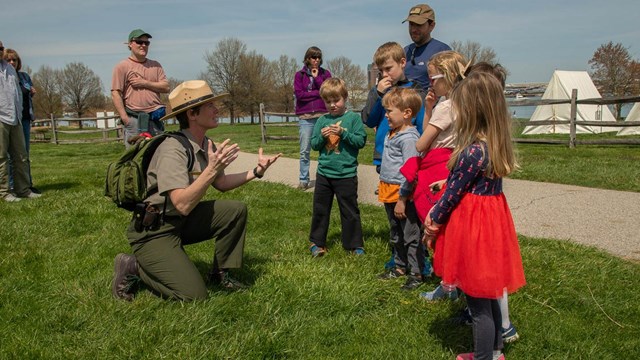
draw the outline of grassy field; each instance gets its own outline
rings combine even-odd
[[[110,291],[114,255],[130,251],[124,233],[130,214],[114,205],[102,196],[105,165],[119,156],[122,144],[53,145],[35,143],[32,148],[33,175],[37,185],[45,194],[40,199],[12,204],[0,202],[0,359],[73,358],[200,359],[453,359],[456,353],[472,351],[471,327],[455,325],[450,320],[464,304],[460,302],[425,303],[413,292],[400,291],[401,282],[383,282],[375,279],[388,255],[386,216],[378,206],[361,206],[367,253],[363,258],[344,254],[339,245],[339,218],[335,212],[331,222],[329,255],[321,259],[311,259],[306,246],[311,214],[312,195],[278,184],[253,182],[240,189],[223,194],[210,191],[206,198],[231,198],[247,202],[250,214],[244,265],[237,277],[253,286],[247,291],[229,294],[212,288],[209,300],[192,303],[164,301],[143,290],[132,304],[113,300]],[[586,247],[560,241],[520,237],[520,242],[528,285],[510,298],[511,316],[522,338],[505,349],[508,359],[614,359],[640,356],[640,265]],[[583,181],[598,162],[613,168],[618,156],[628,156],[630,163],[618,162],[622,174],[638,163],[638,149],[594,152],[569,169],[570,157],[561,148],[551,147],[534,159],[542,165],[550,158],[564,159],[565,164],[549,165],[551,174],[568,183]],[[228,137],[238,141],[245,151],[256,151],[260,139],[251,126],[223,126],[211,133],[215,141]],[[208,270],[214,245],[207,242],[186,249],[203,274]],[[279,151],[295,158],[296,142],[272,141],[265,147],[268,153]],[[635,179],[611,182],[610,188],[639,191],[637,171]],[[534,176],[527,173],[528,162],[523,162],[522,177]],[[530,150],[520,150],[523,160]],[[422,288],[434,288],[435,280]]]
[[[621,145],[611,146],[582,145],[574,149],[561,145],[516,144],[521,170],[512,174],[511,178],[554,183],[558,183],[616,190],[640,192],[640,146],[625,146]],[[211,133],[215,142],[229,138],[238,143],[244,151],[256,152],[261,143],[260,127],[256,125],[241,124],[232,126],[222,126]],[[299,146],[297,140],[268,140],[267,144],[263,146],[266,153],[282,152],[286,157],[298,158]],[[360,153],[359,160],[360,164],[372,164],[374,135],[372,130],[367,128],[368,136],[368,144]],[[297,136],[297,127],[267,127],[268,135],[283,136]],[[615,133],[596,135],[580,135],[589,139],[615,137]],[[312,159],[317,159],[317,152],[312,152]]]

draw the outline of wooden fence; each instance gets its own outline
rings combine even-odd
[[[629,145],[640,145],[640,139],[632,138],[586,140],[577,140],[576,136],[577,116],[577,108],[579,104],[598,105],[603,105],[640,102],[640,96],[626,97],[614,97],[604,98],[582,99],[578,100],[577,89],[573,89],[572,94],[570,99],[541,99],[535,100],[529,99],[508,101],[508,106],[530,106],[547,105],[570,104],[570,120],[528,121],[520,122],[521,125],[530,125],[534,126],[541,125],[555,125],[568,124],[570,128],[569,140],[557,139],[531,138],[514,138],[513,142],[524,143],[549,144],[567,144],[571,148],[575,148],[576,145],[598,145],[603,144],[608,145],[612,144]],[[268,139],[281,140],[293,140],[299,138],[296,136],[271,136],[267,135],[267,127],[297,126],[297,122],[288,122],[288,117],[297,117],[292,113],[287,113],[269,112],[265,111],[264,104],[260,104],[259,111],[259,115],[261,130],[262,143],[266,143]],[[579,125],[605,127],[627,127],[640,126],[640,121],[579,121]],[[279,123],[267,124],[266,119],[267,116],[275,116],[286,117],[287,123]]]
[[[117,123],[120,119],[119,116],[112,116],[88,118],[67,118],[55,119],[52,114],[50,119],[35,120],[31,129],[32,137],[32,142],[51,142],[56,144],[93,143],[100,142],[123,141],[123,130],[121,125],[111,128],[98,128],[97,124],[99,120],[104,120],[106,125],[109,120],[113,120]],[[62,139],[58,136],[62,134],[74,135],[91,134],[97,134],[102,135],[97,137],[86,137],[74,139]],[[59,122],[67,122],[70,124],[74,123],[78,124],[78,130],[63,130],[59,129]],[[89,129],[82,129],[81,122],[95,122],[95,128]],[[110,137],[108,134],[113,132],[116,136]]]

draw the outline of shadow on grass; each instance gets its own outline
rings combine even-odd
[[[266,257],[258,257],[244,254],[242,269],[231,269],[232,277],[251,287],[264,272],[264,264],[268,263],[269,259]],[[196,260],[194,263],[200,273],[203,274],[203,278],[206,280],[213,265],[209,262],[201,261]],[[207,284],[208,288],[216,288],[213,285]]]
[[[461,323],[455,319],[460,315],[461,307],[456,304],[450,304],[449,310],[431,320],[427,331],[440,343],[443,349],[450,349],[455,354],[465,352],[469,352],[473,350],[472,331],[472,327]]]
[[[36,184],[37,189],[41,191],[42,192],[60,190],[66,190],[80,187],[81,184],[77,182],[61,182],[59,183],[53,183],[41,184],[43,185]]]

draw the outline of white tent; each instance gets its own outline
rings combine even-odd
[[[564,71],[556,70],[553,75],[541,99],[571,99],[572,89],[577,89],[577,99],[582,99],[601,98],[599,93],[589,75],[586,71]],[[580,121],[616,121],[608,106],[580,104],[577,107],[576,122],[577,122],[576,133],[596,133],[612,131],[618,131],[618,128],[610,127],[599,127],[578,125]],[[539,105],[531,117],[529,121],[565,121],[570,120],[571,104],[548,105]],[[530,125],[525,127],[522,134],[539,134],[562,133],[569,133],[569,124],[551,125]]]
[[[640,121],[640,103],[635,103],[634,105],[625,119],[625,121]],[[621,128],[617,135],[640,135],[640,127],[634,127],[625,127]]]

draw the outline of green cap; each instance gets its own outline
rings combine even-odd
[[[128,37],[128,41],[130,42],[131,41],[135,38],[138,38],[145,35],[150,38],[152,38],[152,36],[141,29],[136,29],[132,31],[131,31]]]

